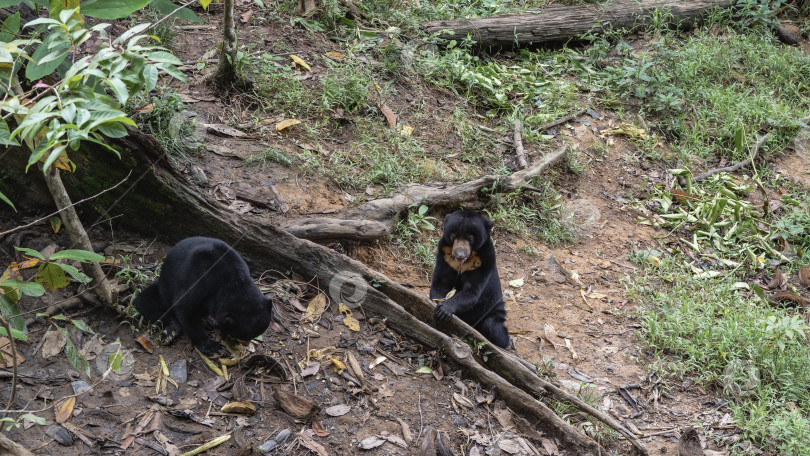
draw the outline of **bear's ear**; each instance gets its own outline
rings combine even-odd
[[[491,230],[494,226],[494,222],[491,221],[491,220],[484,218],[484,224],[488,232],[492,231]]]

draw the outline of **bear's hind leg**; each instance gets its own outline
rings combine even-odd
[[[496,316],[490,315],[483,320],[476,328],[480,333],[496,346],[505,349],[510,347],[510,338],[506,327],[503,320]]]

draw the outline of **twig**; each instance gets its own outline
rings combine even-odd
[[[420,416],[420,429],[416,440],[414,444],[415,445],[417,445],[421,437],[422,431],[423,433],[423,418],[421,406],[421,392],[419,392],[418,401],[418,408]]]
[[[9,323],[3,316],[0,316],[0,323],[6,330],[10,343],[11,352],[13,361],[12,382],[8,404],[3,413],[3,418],[5,418],[15,399],[18,376],[18,363],[16,345]]]
[[[771,131],[760,138],[754,146],[750,157],[746,159],[729,166],[710,170],[693,178],[693,182],[698,182],[706,179],[716,174],[723,172],[731,173],[736,171],[751,164],[753,159],[755,158],[759,149],[772,134]]]
[[[578,111],[566,117],[553,121],[542,126],[538,128],[538,131],[544,131],[554,127],[568,122],[578,117],[586,112],[585,108]]]
[[[526,159],[523,145],[522,141],[521,132],[522,123],[519,119],[515,119],[514,124],[513,144],[514,144],[516,154],[520,168],[523,169],[529,167]]]
[[[100,192],[92,196],[86,198],[62,208],[46,216],[36,220],[28,224],[11,229],[0,233],[0,237],[27,228],[52,217],[70,208],[87,201],[94,199],[103,194],[118,187],[128,179],[132,171],[130,171],[125,178],[115,185]]]
[[[178,7],[170,13],[153,24],[149,27],[149,29],[153,29],[159,24],[166,20],[182,9],[197,1],[198,0],[189,0],[189,1]]]

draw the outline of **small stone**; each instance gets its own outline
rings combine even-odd
[[[291,434],[291,431],[288,429],[283,429],[278,433],[274,439],[280,445],[285,443]]]
[[[187,380],[187,363],[186,359],[181,359],[171,364],[169,371],[170,371],[170,377],[174,380],[179,383],[185,383]]]
[[[84,392],[88,391],[92,388],[90,384],[83,380],[79,380],[71,382],[71,386],[74,394],[80,394]]]
[[[274,450],[278,445],[278,444],[274,439],[270,439],[260,446],[259,445],[259,449],[263,454],[267,454]]]
[[[61,445],[66,446],[71,446],[73,443],[73,437],[66,429],[61,426],[57,425],[51,425],[45,431],[48,436],[52,437],[55,441]]]

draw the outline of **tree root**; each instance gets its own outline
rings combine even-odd
[[[341,239],[364,240],[376,239],[392,234],[396,223],[403,211],[415,204],[424,204],[430,206],[457,206],[462,203],[475,200],[482,189],[488,188],[495,192],[507,192],[530,187],[528,183],[565,157],[565,147],[545,156],[537,165],[506,176],[487,175],[465,183],[454,185],[444,183],[427,185],[410,185],[400,193],[390,198],[373,200],[348,213],[345,218],[313,218],[299,220],[286,225],[284,229],[299,238],[314,240]]]

